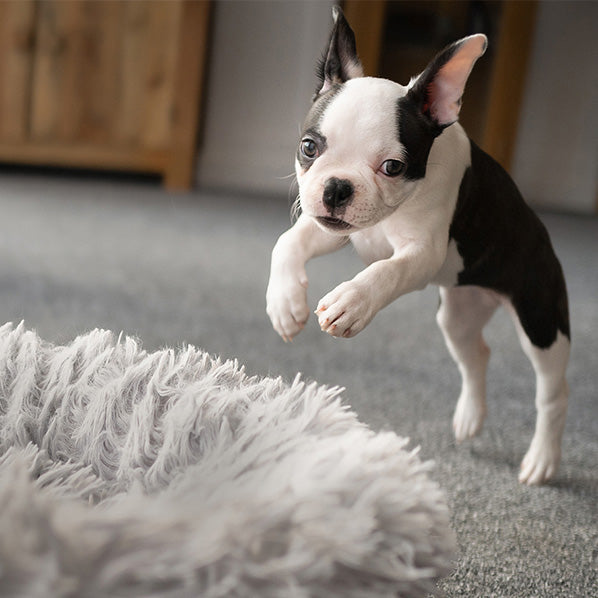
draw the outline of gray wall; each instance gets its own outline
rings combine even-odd
[[[316,86],[315,65],[324,50],[332,21],[331,12],[332,1],[228,1],[215,3],[212,55],[208,71],[208,92],[202,144],[200,148],[198,175],[200,184],[210,187],[223,187],[269,193],[287,193],[291,185],[290,175],[293,171],[294,155],[302,123]]]
[[[598,2],[577,2],[544,2],[540,4],[528,83],[522,110],[517,148],[513,168],[513,175],[529,202],[537,206],[583,213],[596,212],[598,193]]]

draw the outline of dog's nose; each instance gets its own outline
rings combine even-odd
[[[323,203],[330,209],[341,208],[349,203],[354,193],[354,188],[352,184],[349,180],[332,177],[326,181],[323,193]]]

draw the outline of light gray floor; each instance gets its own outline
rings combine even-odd
[[[421,455],[436,462],[434,475],[448,495],[462,553],[454,574],[443,586],[448,596],[597,597],[598,537],[598,343],[595,336],[598,323],[598,219],[544,214],[568,280],[572,318],[573,348],[569,376],[571,396],[562,467],[554,483],[541,488],[525,488],[516,482],[519,463],[530,441],[534,423],[533,377],[506,314],[496,314],[485,335],[493,351],[489,374],[489,417],[481,437],[457,447],[452,437],[450,421],[460,381],[434,321],[438,298],[434,288],[402,298],[378,315],[367,329],[353,340],[335,340],[320,332],[314,318],[293,344],[285,345],[272,331],[263,307],[270,252],[277,236],[289,225],[289,203],[285,197],[278,200],[199,193],[170,196],[150,182],[79,177],[4,174],[0,174],[0,321],[24,321],[50,341],[65,342],[89,328],[102,327],[139,336],[147,349],[191,343],[226,358],[237,357],[250,373],[293,378],[296,372],[325,384],[345,386],[345,399],[372,428],[394,430],[421,447]],[[316,261],[308,268],[312,306],[323,293],[362,267],[350,248]]]

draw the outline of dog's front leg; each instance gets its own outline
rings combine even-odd
[[[402,295],[425,287],[440,268],[446,254],[434,248],[434,244],[413,244],[396,251],[392,257],[374,262],[351,280],[342,283],[321,299],[316,311],[321,329],[333,336],[349,338],[356,335],[367,326],[377,312]]]
[[[310,314],[307,302],[307,292],[308,280],[305,267],[307,261],[317,256],[334,251],[348,242],[348,237],[333,235],[324,231],[311,219],[302,214],[292,228],[281,235],[272,252],[270,277],[266,294],[267,312],[275,329],[285,341],[289,341],[302,330]]]

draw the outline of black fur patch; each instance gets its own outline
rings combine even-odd
[[[436,137],[444,130],[437,127],[424,115],[412,96],[408,94],[397,101],[396,122],[398,138],[406,151],[405,161],[406,167],[403,177],[409,180],[417,180],[425,177],[428,158],[431,147]]]
[[[327,92],[324,95],[316,97],[307,115],[303,126],[301,138],[310,137],[318,144],[319,156],[327,149],[326,137],[322,134],[320,124],[325,111],[333,100],[343,87],[342,83],[334,86]],[[314,160],[306,159],[301,153],[299,145],[296,156],[299,163],[304,170],[308,170]]]
[[[355,36],[353,31],[346,20],[341,8],[335,7],[336,21],[332,30],[327,48],[322,58],[319,62],[317,66],[318,85],[316,91],[316,97],[324,85],[325,81],[333,84],[346,82],[350,77],[349,73],[351,67],[361,67],[357,53]]]
[[[534,212],[527,205],[510,177],[501,166],[471,141],[471,167],[467,169],[461,184],[456,208],[449,232],[450,238],[455,240],[465,267],[458,277],[458,285],[474,285],[492,289],[510,298],[528,338],[537,348],[548,348],[553,344],[559,330],[570,339],[570,332],[566,286],[561,266],[555,254],[546,229]]]

